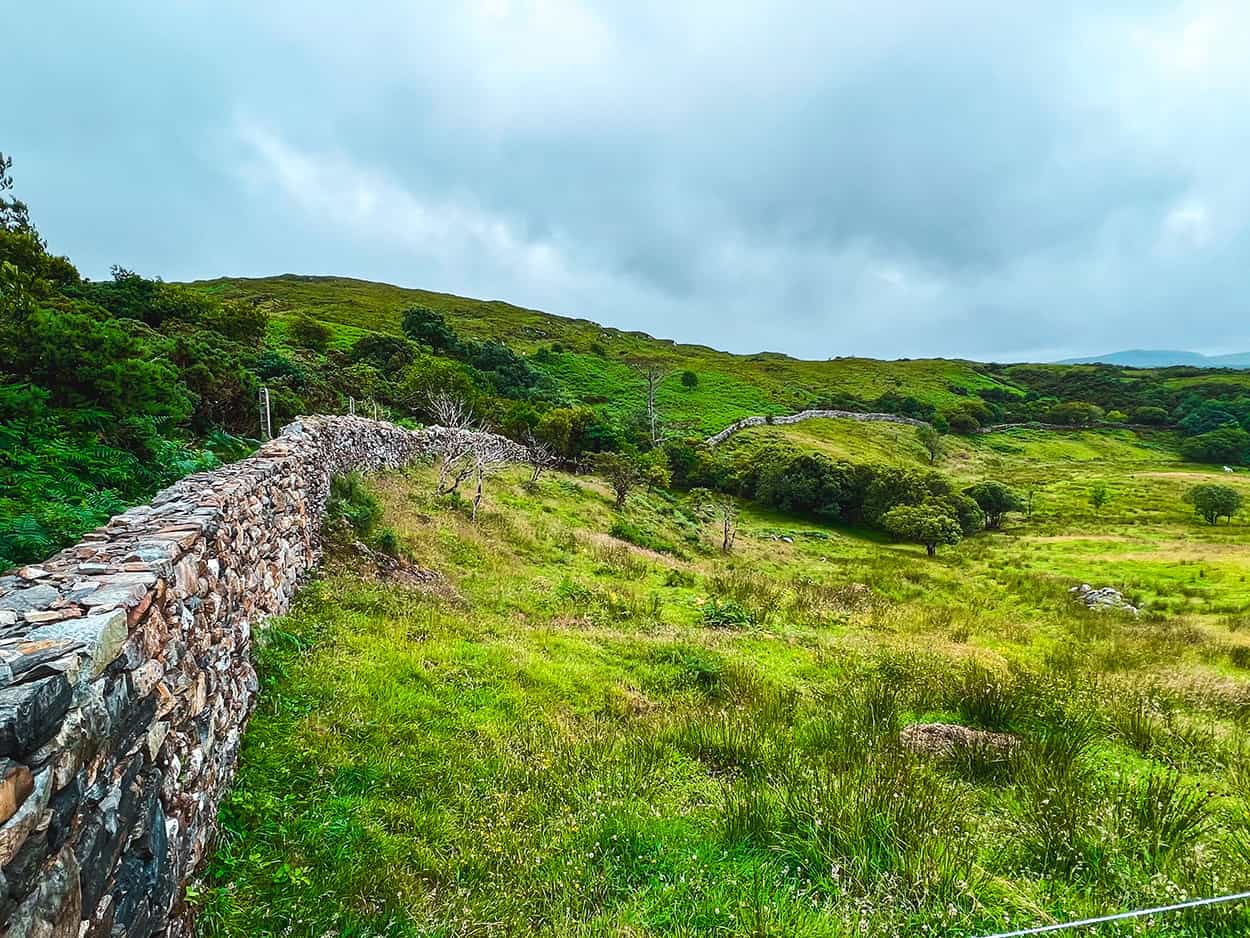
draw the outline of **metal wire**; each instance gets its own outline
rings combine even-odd
[[[1169,905],[1118,913],[1068,922],[984,935],[983,938],[1021,938],[1118,921],[1126,920],[1193,908],[1250,899],[1250,890],[1225,896],[1199,899]]]

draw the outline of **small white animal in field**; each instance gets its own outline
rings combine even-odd
[[[1228,466],[1223,466],[1223,471],[1226,473],[1233,473],[1234,469]]]

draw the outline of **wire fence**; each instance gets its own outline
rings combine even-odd
[[[1225,896],[1197,899],[1173,904],[1123,912],[1062,923],[1033,927],[985,935],[983,938],[1024,938],[1028,936],[1048,934],[1114,922],[1147,917],[1189,909],[1246,900],[1250,898],[1250,890]]]

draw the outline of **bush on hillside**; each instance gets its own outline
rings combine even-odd
[[[1242,499],[1240,492],[1233,487],[1220,484],[1206,483],[1193,486],[1184,494],[1184,501],[1193,506],[1196,512],[1201,515],[1208,524],[1216,524],[1221,517],[1227,518],[1230,524],[1233,516],[1240,510]]]
[[[328,325],[303,314],[294,317],[288,324],[287,331],[292,343],[300,347],[320,352],[324,352],[327,348],[332,337],[332,333]]]

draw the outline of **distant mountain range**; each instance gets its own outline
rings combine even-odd
[[[1208,368],[1224,368],[1245,369],[1250,368],[1250,352],[1211,356],[1189,351],[1175,350],[1131,349],[1100,355],[1061,360],[1060,364],[1083,364],[1100,363],[1142,368],[1153,368],[1173,366],[1190,366]]]

